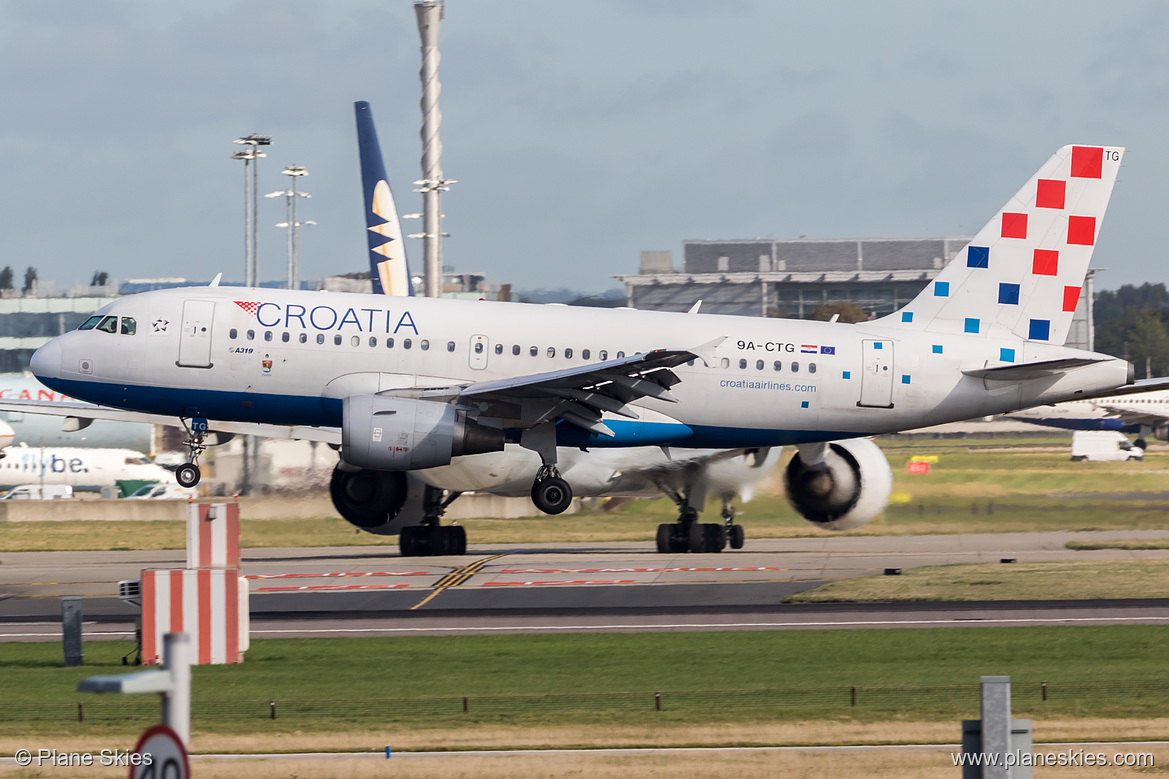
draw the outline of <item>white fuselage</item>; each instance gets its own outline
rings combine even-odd
[[[694,349],[722,338],[711,359],[677,366],[676,404],[648,398],[637,402],[641,420],[605,419],[616,435],[608,437],[563,424],[558,429],[560,444],[587,447],[661,445],[706,448],[764,447],[873,435],[1016,410],[1126,384],[1129,365],[1121,360],[1008,336],[938,334],[879,322],[852,324],[316,292],[210,287],[155,291],[127,297],[102,308],[101,315],[133,318],[134,335],[88,328],[57,337],[34,355],[33,372],[50,388],[93,403],[182,417],[339,427],[343,397],[416,387],[442,387],[538,374],[665,347]],[[962,372],[1000,365],[999,354],[1009,346],[1022,364],[1069,357],[1095,357],[1098,362],[1038,378],[998,381],[968,376]]]
[[[78,488],[114,487],[118,481],[173,481],[173,474],[160,466],[151,463],[143,453],[131,450],[70,447],[38,447],[18,445],[4,449],[4,457],[0,461],[0,484],[7,488],[22,484],[63,484]]]

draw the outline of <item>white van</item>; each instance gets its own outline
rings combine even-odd
[[[25,484],[15,486],[0,497],[4,500],[28,500],[51,499],[71,499],[73,495],[73,489],[71,485],[49,484],[43,485]]]
[[[131,495],[127,496],[127,499],[191,499],[197,497],[197,488],[182,488],[177,482],[161,482],[145,485]]]
[[[1122,461],[1143,459],[1144,450],[1131,444],[1125,435],[1117,431],[1078,431],[1073,434],[1072,461]]]

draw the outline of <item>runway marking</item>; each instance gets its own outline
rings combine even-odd
[[[5,633],[0,630],[0,637],[6,638],[19,637],[40,637],[59,638],[62,636],[60,629],[55,632],[45,633]],[[137,634],[133,631],[84,631],[84,637],[111,636],[134,636]]]
[[[434,592],[410,609],[417,610],[431,600],[444,590],[450,587],[458,586],[480,571],[490,561],[503,557],[507,552],[487,557],[475,562],[452,571],[436,583]]]
[[[637,583],[636,580],[551,580],[547,581],[493,581],[485,582],[483,586],[534,586],[557,585],[600,585],[633,584]]]
[[[256,588],[253,592],[309,591],[322,591],[327,590],[331,591],[348,590],[382,590],[412,588],[410,584],[342,584],[338,585],[312,585],[290,586],[262,587]]]
[[[311,573],[258,574],[247,575],[243,578],[251,580],[301,578],[361,577],[400,576],[439,575],[435,571],[379,571],[377,572],[345,572]]]
[[[251,629],[252,634],[325,633],[401,633],[446,632],[559,631],[628,630],[730,628],[758,627],[763,628],[896,626],[973,624],[970,620],[953,618],[929,620],[857,620],[833,622],[828,621],[806,622],[742,622],[712,623],[645,623],[582,625],[528,625],[494,626],[341,628],[291,629]],[[1145,617],[1021,618],[992,618],[974,621],[980,624],[1029,624],[1169,622],[1169,616]]]
[[[686,572],[759,571],[784,571],[792,569],[776,567],[647,567],[645,568],[532,568],[502,569],[500,573],[613,573],[636,572]]]

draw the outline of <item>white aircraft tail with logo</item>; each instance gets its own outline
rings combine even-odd
[[[989,337],[1013,337],[1061,346],[1065,342],[1124,151],[1122,147],[1066,146],[1057,151],[1027,183],[910,304],[884,321],[899,322],[906,327],[939,333],[964,333]]]

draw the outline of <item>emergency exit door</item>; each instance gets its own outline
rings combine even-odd
[[[488,356],[489,339],[483,335],[472,335],[470,340],[469,349],[469,364],[472,369],[481,370],[487,368]]]
[[[862,344],[863,366],[861,378],[861,395],[857,405],[864,407],[892,408],[893,370],[894,357],[893,352],[894,345],[893,341],[865,340]]]
[[[213,314],[215,305],[214,301],[188,300],[184,302],[182,327],[180,335],[179,354],[176,364],[181,367],[212,368],[211,355]]]

